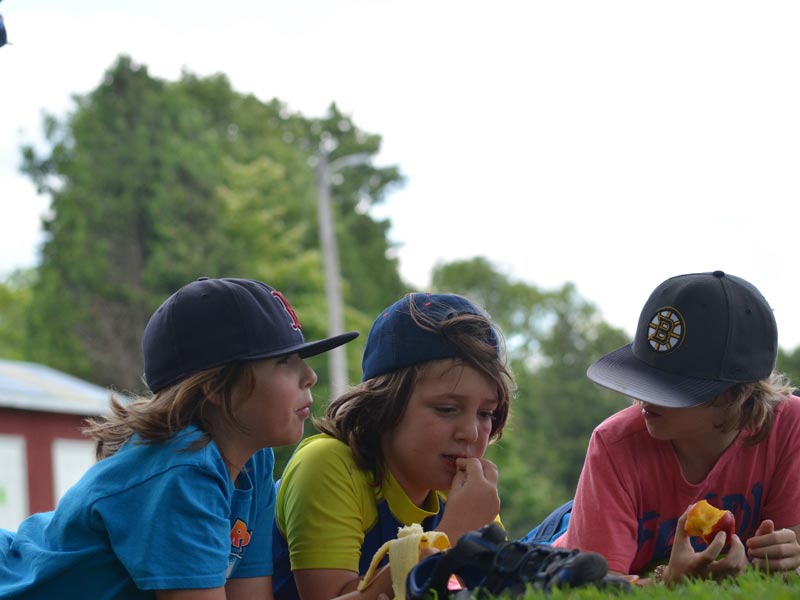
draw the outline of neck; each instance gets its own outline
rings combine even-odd
[[[220,453],[229,473],[231,480],[235,486],[239,475],[243,467],[243,463],[235,462],[228,459],[225,453],[220,449]]]
[[[684,476],[689,483],[698,483],[706,477],[720,457],[735,440],[739,434],[738,430],[722,433],[717,436],[706,436],[702,438],[673,440],[672,444],[681,467]]]
[[[244,465],[253,453],[242,445],[240,433],[231,430],[221,419],[215,419],[213,418],[208,421],[207,426],[225,464],[232,482],[236,484],[239,475]]]

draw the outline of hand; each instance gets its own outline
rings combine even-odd
[[[764,520],[759,527],[754,536],[747,540],[747,553],[754,565],[766,571],[789,571],[797,569],[800,564],[800,545],[794,530],[785,528],[776,531],[772,520]]]
[[[730,549],[725,557],[718,559],[726,543],[727,534],[723,531],[718,532],[706,549],[701,552],[696,552],[692,546],[689,537],[685,532],[685,525],[690,506],[678,520],[673,547],[671,553],[668,567],[664,575],[665,581],[669,583],[677,582],[684,577],[697,578],[713,577],[717,579],[740,575],[747,569],[748,563],[744,546],[737,535],[732,535],[730,541]]]
[[[447,533],[452,545],[464,533],[477,529],[493,521],[499,513],[500,501],[497,489],[498,477],[498,469],[491,461],[481,458],[459,458],[456,462],[457,470],[448,494],[444,515],[438,529]]]

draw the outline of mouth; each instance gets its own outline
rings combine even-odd
[[[309,402],[302,407],[296,411],[301,417],[305,419],[309,417],[311,413],[311,409],[312,403]]]
[[[651,406],[642,403],[641,410],[642,414],[644,418],[648,419],[649,418],[656,418],[661,416],[661,414],[652,410]]]
[[[462,458],[467,458],[462,455],[457,455],[443,454],[442,456],[450,468],[454,471],[458,469],[457,463],[457,459]]]

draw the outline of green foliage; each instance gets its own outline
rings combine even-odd
[[[77,108],[62,121],[48,115],[43,123],[50,150],[42,157],[31,147],[23,148],[23,171],[52,198],[51,217],[45,223],[46,237],[38,279],[33,283],[24,356],[101,384],[141,392],[141,334],[151,313],[173,290],[200,276],[237,276],[263,279],[285,292],[297,310],[309,339],[327,335],[323,272],[317,232],[317,190],[312,162],[323,148],[333,159],[355,153],[371,157],[380,150],[380,137],[363,131],[333,105],[323,119],[309,119],[289,111],[277,99],[266,103],[234,91],[223,75],[201,78],[185,72],[177,83],[155,79],[128,57],[119,57],[96,90],[75,100]],[[372,220],[362,209],[382,200],[388,188],[403,181],[396,167],[377,168],[367,163],[339,172],[333,188],[348,326],[360,329],[404,289],[386,238],[388,223]],[[348,360],[353,372],[358,372],[357,346]],[[319,375],[324,382],[328,369],[322,363]]]
[[[530,284],[513,280],[493,267],[484,257],[438,266],[433,275],[432,289],[463,294],[485,307],[504,334],[518,389],[512,408],[512,415],[502,439],[486,453],[499,467],[503,522],[512,537],[522,536],[552,510],[573,496],[591,432],[603,419],[625,406],[625,400],[592,384],[584,375],[588,366],[601,355],[627,342],[623,332],[610,327],[600,319],[594,306],[582,299],[570,283],[554,291],[543,291]]]
[[[14,271],[2,281],[0,281],[0,357],[13,360],[25,360],[24,346],[27,335],[24,327],[25,319],[31,300],[31,287],[36,274],[34,269]]]
[[[779,349],[777,364],[776,368],[787,376],[794,386],[800,386],[800,348],[797,348],[789,352]]]

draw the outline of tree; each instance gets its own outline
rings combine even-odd
[[[310,162],[323,139],[334,153],[361,152],[371,156],[380,150],[380,137],[362,131],[333,105],[324,119],[310,119],[292,113],[276,99],[267,103],[234,91],[223,75],[201,78],[185,72],[177,83],[155,79],[128,57],[119,57],[96,90],[75,100],[77,109],[61,122],[51,116],[44,121],[50,153],[39,157],[32,147],[23,148],[24,170],[52,198],[51,215],[44,223],[46,236],[38,278],[33,287],[26,353],[30,358],[101,384],[136,391],[142,390],[141,334],[150,314],[167,295],[198,276],[239,276],[265,279],[291,297],[305,321],[303,330],[309,338],[325,335],[324,301],[316,223],[316,189]],[[335,190],[349,321],[361,327],[403,289],[395,260],[388,255],[387,222],[374,221],[356,206],[381,202],[388,187],[403,181],[395,167],[379,168],[366,164],[350,170]]]
[[[777,369],[788,376],[793,385],[800,386],[800,348],[797,348],[792,351],[784,351],[783,349],[779,349],[777,364]]]
[[[484,257],[436,266],[432,278],[432,290],[464,294],[486,308],[503,333],[518,389],[507,428],[500,442],[490,449],[488,456],[497,463],[500,471],[500,493],[503,500],[502,516],[504,524],[513,536],[521,536],[553,509],[573,495],[591,432],[607,416],[626,406],[624,400],[593,385],[585,376],[586,369],[596,358],[628,341],[622,332],[610,327],[601,320],[594,306],[579,296],[571,283],[552,291],[544,291],[531,284],[514,280],[498,270]]]
[[[24,326],[26,313],[30,304],[32,283],[36,275],[35,270],[31,269],[13,271],[5,280],[0,282],[0,357],[15,360],[24,360],[26,334]]]

